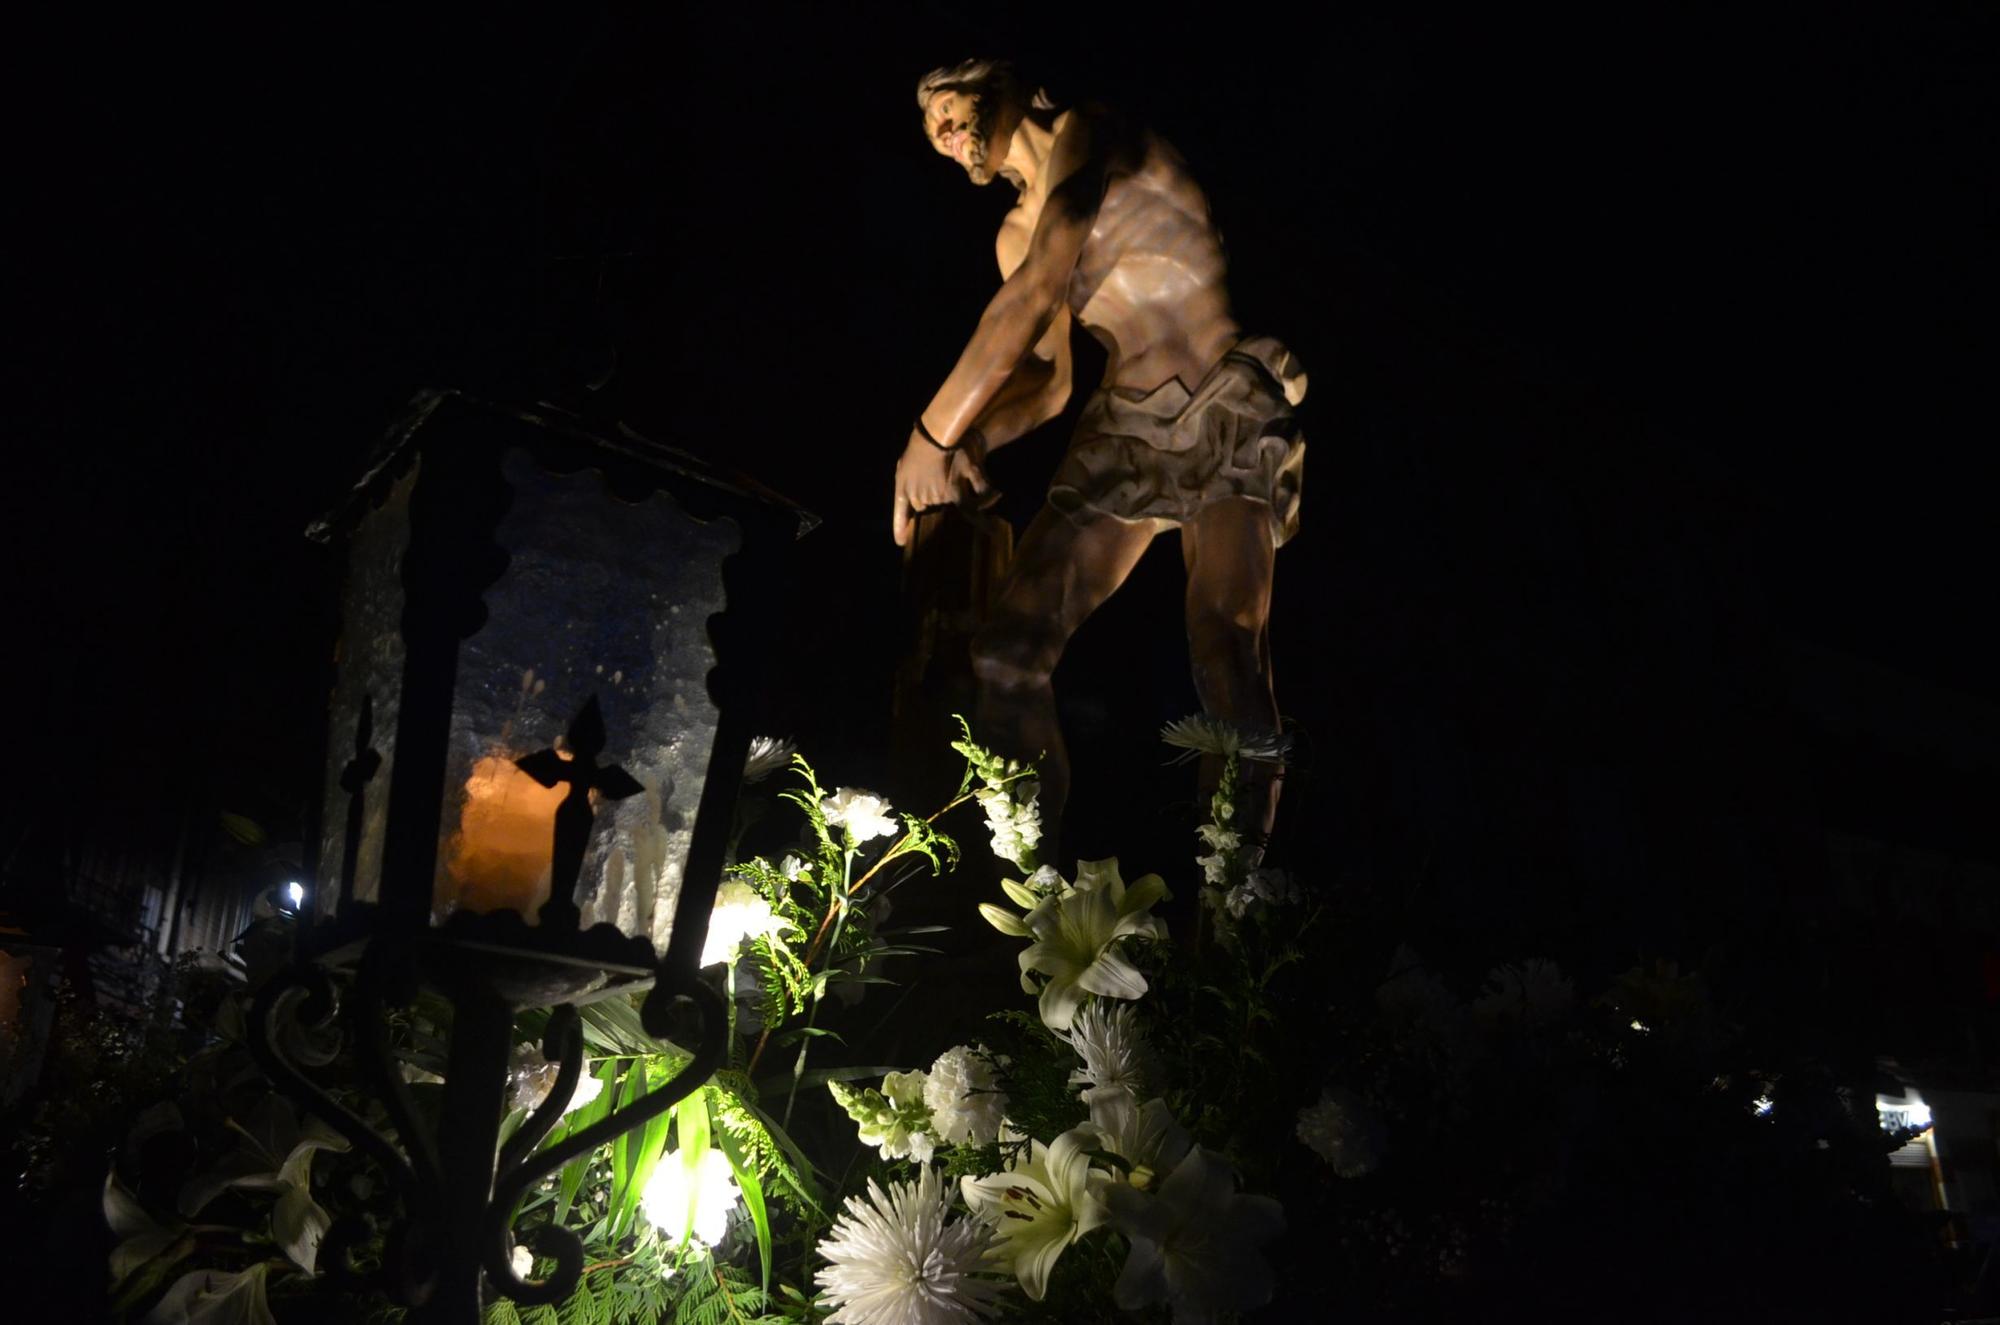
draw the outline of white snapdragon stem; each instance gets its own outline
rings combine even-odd
[[[847,917],[849,889],[856,849],[850,842],[843,855],[843,875],[837,899],[837,914],[828,946],[829,953],[836,948]],[[793,1069],[792,1083],[780,1126],[788,1127],[805,1068],[812,1037],[809,1033],[801,1036],[800,1050]],[[814,1026],[820,999],[812,990],[809,978],[807,994],[809,1004],[805,1029],[809,1032]]]

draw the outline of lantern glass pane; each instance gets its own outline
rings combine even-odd
[[[629,502],[611,493],[598,471],[551,474],[518,448],[502,458],[513,499],[493,536],[509,556],[507,568],[483,594],[487,620],[459,649],[434,895],[433,919],[441,921],[455,910],[515,909],[533,921],[548,896],[556,811],[569,787],[544,788],[516,766],[515,759],[551,747],[567,755],[569,727],[594,696],[602,713],[607,745],[595,762],[624,769],[644,790],[619,801],[592,794],[595,821],[574,896],[584,927],[607,922],[664,950],[669,939],[696,813],[715,738],[717,713],[705,683],[715,663],[706,623],[724,608],[722,562],[741,542],[733,521],[697,522],[663,491]]]
[[[401,631],[404,602],[401,569],[409,538],[409,505],[420,465],[415,465],[359,523],[351,536],[343,591],[339,664],[329,709],[328,742],[314,896],[315,912],[329,916],[343,906],[351,879],[351,901],[374,902],[379,899],[385,831],[406,651]],[[366,710],[366,746],[380,762],[357,753],[356,742]],[[348,787],[359,787],[358,801]]]

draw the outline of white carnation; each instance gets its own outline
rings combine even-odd
[[[846,828],[852,845],[858,846],[877,837],[893,835],[898,831],[898,825],[891,813],[891,806],[884,798],[862,790],[842,787],[820,804],[829,828]]]
[[[734,960],[744,940],[753,937],[769,937],[792,927],[790,922],[776,916],[770,904],[755,887],[739,879],[728,879],[720,885],[710,917],[700,964],[704,966]]]
[[[933,1128],[939,1138],[950,1144],[990,1144],[998,1137],[1008,1097],[998,1089],[994,1067],[983,1046],[960,1046],[945,1051],[933,1064],[923,1088],[923,1101],[930,1109]]]

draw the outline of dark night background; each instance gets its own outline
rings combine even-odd
[[[889,475],[910,418],[949,367],[993,285],[991,234],[1011,195],[974,189],[920,139],[911,88],[919,72],[974,51],[1010,52],[1064,90],[1140,108],[1188,157],[1230,242],[1239,320],[1287,339],[1313,372],[1305,532],[1279,559],[1276,647],[1279,699],[1311,751],[1280,847],[1292,862],[1430,879],[1434,943],[1551,951],[1584,971],[1738,942],[1823,877],[1822,828],[1993,864],[2000,660],[1991,626],[1995,13],[1984,6],[1486,6],[1476,15],[1349,7],[615,6],[484,13],[314,7],[229,15],[81,16],[16,42],[11,438],[6,504],[18,790],[8,796],[6,906],[22,912],[79,839],[156,852],[226,808],[294,832],[311,788],[329,623],[323,552],[302,538],[402,402],[423,385],[565,404],[736,466],[824,517],[801,550],[784,672],[765,725],[796,734],[827,777],[903,794],[885,726],[899,634],[899,556],[888,539]],[[1124,802],[1116,780],[1153,759],[1150,732],[1195,707],[1179,635],[1175,558],[1164,547],[1079,639],[1058,680],[1079,751],[1076,805],[1126,857],[1180,853],[1154,808]],[[1938,702],[1965,755],[1944,760],[1800,717],[1799,656]],[[1061,446],[1058,426],[998,462],[1011,517],[1025,521]],[[1939,973],[1930,997],[1978,1002],[1979,940],[1906,958]],[[1897,1024],[1886,965],[1845,1003]],[[1180,786],[1149,771],[1141,795]]]

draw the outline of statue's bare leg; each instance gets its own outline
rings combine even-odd
[[[1280,724],[1273,688],[1268,632],[1275,551],[1269,505],[1240,497],[1211,504],[1181,530],[1187,574],[1186,621],[1196,690],[1206,713],[1245,728],[1277,731]],[[1272,765],[1246,765],[1242,769],[1248,804],[1238,810],[1239,822],[1266,836],[1274,825],[1280,778]],[[1220,778],[1220,760],[1204,760],[1202,783],[1206,794]]]
[[[1129,523],[1105,516],[1080,526],[1046,506],[1024,532],[995,610],[972,644],[973,667],[981,685],[976,734],[982,742],[1008,757],[1031,759],[1042,754],[1040,803],[1045,837],[1042,859],[1055,859],[1062,808],[1067,796],[1069,771],[1051,687],[1052,674],[1067,642],[1082,622],[1124,582],[1157,532],[1151,523]]]

